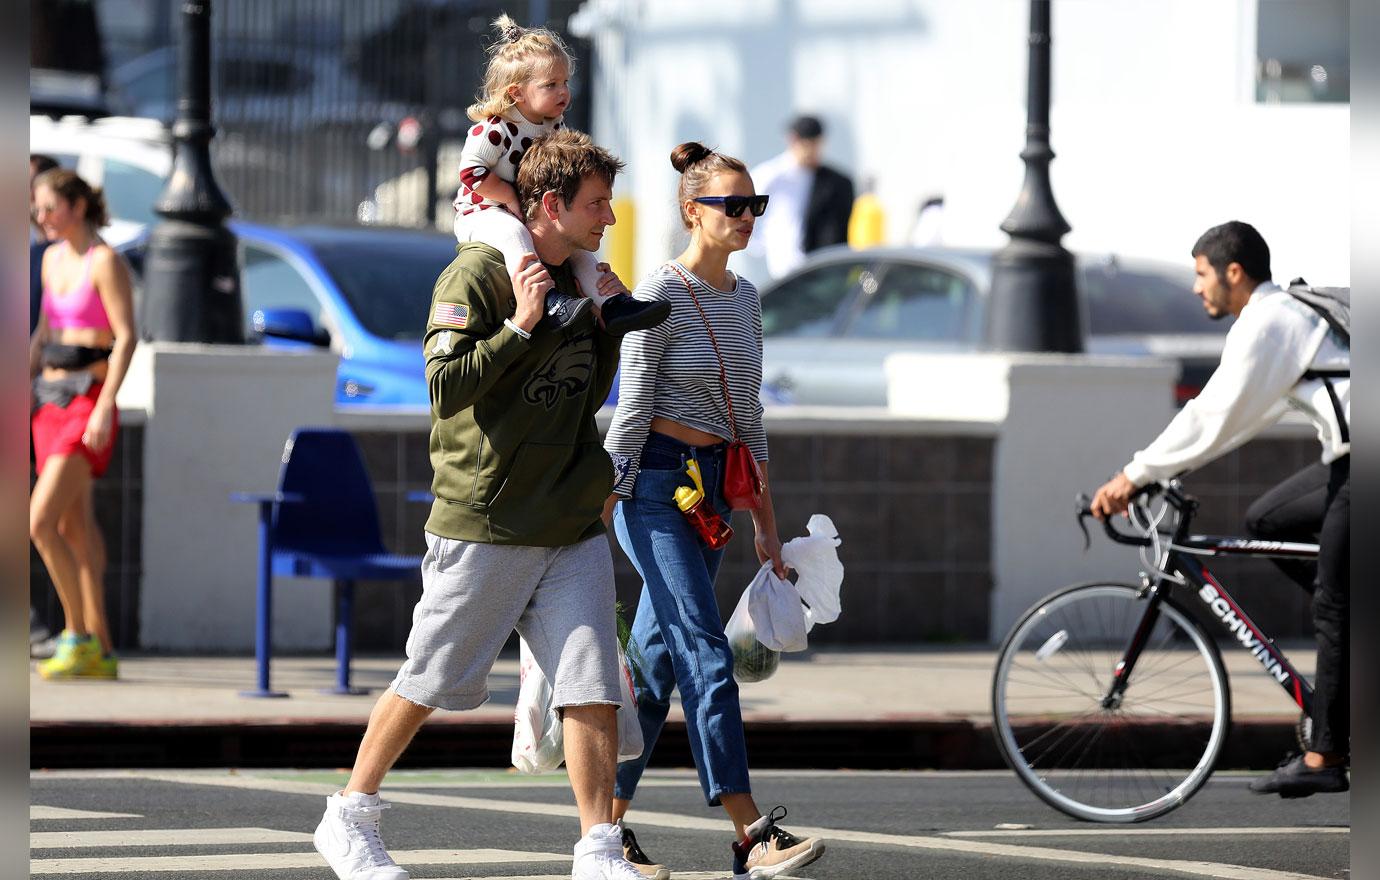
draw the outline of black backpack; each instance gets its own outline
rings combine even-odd
[[[1350,342],[1350,289],[1335,287],[1311,287],[1300,277],[1290,282],[1287,293],[1310,308],[1325,320],[1349,350]],[[1342,407],[1333,385],[1333,379],[1351,377],[1349,368],[1311,369],[1304,372],[1301,378],[1307,380],[1320,380],[1324,383],[1336,415],[1343,442],[1349,443],[1349,427]]]

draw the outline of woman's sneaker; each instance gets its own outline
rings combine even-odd
[[[93,671],[98,671],[102,660],[102,650],[99,640],[93,635],[80,636],[70,630],[63,630],[59,637],[52,657],[39,663],[38,670],[40,677],[49,680],[61,680],[87,676],[92,677],[107,677],[98,674],[92,675]]]
[[[621,818],[614,824],[621,829],[623,857],[640,872],[643,877],[652,880],[670,880],[671,874],[666,866],[653,862],[641,849],[632,830],[624,825]]]
[[[380,812],[390,807],[376,795],[346,795],[343,791],[328,797],[325,813],[314,834],[314,845],[340,880],[408,880],[410,874],[394,862],[385,849],[379,833]]]
[[[572,869],[572,880],[645,880],[645,876],[624,857],[622,845],[623,836],[621,827],[614,824],[601,824],[593,827],[574,847],[574,861]]]
[[[817,838],[797,838],[774,824],[788,814],[785,807],[777,806],[766,816],[760,818],[745,829],[747,839],[733,844],[733,880],[759,880],[776,877],[813,862],[825,851],[824,840]]]

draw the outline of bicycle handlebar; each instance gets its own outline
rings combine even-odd
[[[1108,538],[1117,543],[1132,546],[1151,546],[1151,539],[1121,531],[1114,524],[1114,517],[1108,517],[1100,522]],[[1090,506],[1092,500],[1084,493],[1079,493],[1075,499],[1077,523],[1084,536],[1085,543],[1084,550],[1090,549],[1091,539],[1083,520],[1094,516]],[[1152,483],[1140,489],[1132,496],[1132,500],[1139,496],[1151,497],[1161,491],[1162,487],[1157,483]]]

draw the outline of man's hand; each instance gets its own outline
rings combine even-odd
[[[623,499],[615,493],[607,498],[604,505],[601,518],[606,528],[611,528],[615,506]]]
[[[1098,489],[1090,506],[1093,515],[1100,520],[1112,515],[1125,512],[1129,505],[1130,498],[1139,489],[1122,471]]]
[[[602,297],[607,297],[619,294],[629,294],[630,292],[623,282],[612,270],[610,264],[603,262],[596,264],[596,270],[602,274],[596,292]]]
[[[517,305],[513,320],[514,324],[530,334],[544,314],[546,292],[554,287],[554,283],[546,269],[535,254],[529,252],[521,257],[518,270],[511,277],[512,285]]]

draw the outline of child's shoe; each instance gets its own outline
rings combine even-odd
[[[620,335],[657,326],[669,316],[672,307],[670,302],[659,300],[648,301],[635,299],[627,293],[620,293],[606,299],[600,308],[605,328],[611,334]]]

